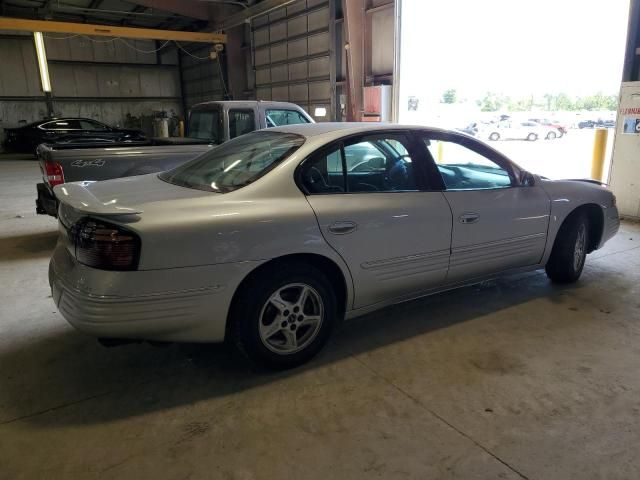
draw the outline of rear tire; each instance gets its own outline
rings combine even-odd
[[[531,133],[525,138],[529,141],[536,141],[538,139],[538,135],[534,133]]]
[[[236,345],[242,353],[258,366],[274,369],[283,369],[295,367],[308,361],[319,352],[328,340],[338,317],[337,300],[330,282],[323,272],[311,265],[300,263],[290,263],[260,272],[247,282],[242,288],[234,304],[231,317],[232,331]]]
[[[500,134],[496,132],[494,132],[490,134],[488,138],[490,139],[488,140],[496,141],[500,139]]]
[[[563,284],[572,283],[578,280],[584,267],[586,256],[587,248],[589,244],[589,228],[587,216],[583,213],[578,213],[568,218],[561,227],[558,233],[549,259],[546,265],[545,270],[547,275],[553,282]]]

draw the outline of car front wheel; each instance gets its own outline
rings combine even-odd
[[[495,132],[491,133],[488,138],[490,139],[488,140],[496,141],[500,139],[500,137],[499,133]]]
[[[546,139],[548,140],[552,140],[556,138],[557,136],[555,132],[551,131],[547,133]]]
[[[240,349],[250,360],[259,365],[279,369],[295,367],[311,359],[327,342],[338,314],[336,297],[329,281],[321,271],[310,265],[296,264],[288,264],[275,269],[268,269],[255,276],[243,286],[232,314],[235,340]]]
[[[525,138],[529,141],[536,141],[538,139],[538,135],[534,133],[531,133]]]
[[[564,222],[558,233],[549,259],[545,268],[547,275],[553,282],[560,283],[572,283],[578,280],[584,267],[589,241],[589,236],[588,221],[585,214],[581,213],[571,217]]]

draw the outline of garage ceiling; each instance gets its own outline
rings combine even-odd
[[[140,0],[136,1],[114,0],[0,0],[0,16],[34,19],[40,19],[139,27],[159,29],[196,31],[221,26],[225,19],[241,14],[251,7],[263,6],[267,4],[286,3],[267,0],[263,2],[248,0]]]

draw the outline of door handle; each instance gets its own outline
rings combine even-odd
[[[356,222],[348,221],[338,221],[331,224],[328,228],[331,233],[338,234],[346,234],[351,233],[356,230],[357,226]]]
[[[469,212],[467,213],[463,213],[463,214],[459,216],[459,219],[460,223],[466,224],[470,224],[475,223],[479,220],[479,214],[473,212]]]

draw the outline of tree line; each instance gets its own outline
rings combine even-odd
[[[558,111],[605,110],[616,111],[618,104],[618,97],[614,95],[606,95],[600,92],[586,96],[572,97],[565,93],[552,94],[548,93],[540,97],[532,95],[524,97],[513,97],[488,91],[483,97],[474,101],[483,112],[510,111],[529,111],[535,109],[540,109],[550,111]],[[458,92],[454,89],[448,89],[442,94],[441,103],[449,104],[460,103]]]

